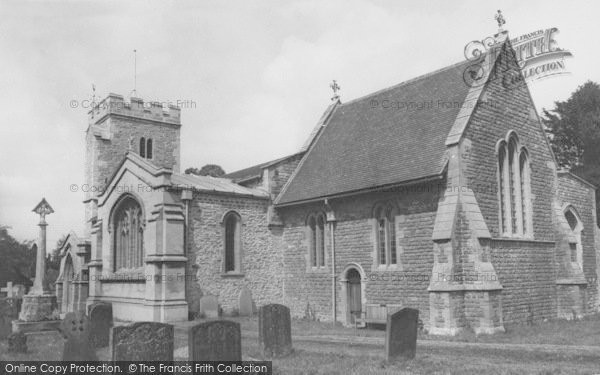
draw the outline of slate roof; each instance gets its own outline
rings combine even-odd
[[[257,178],[262,176],[262,170],[265,168],[278,163],[294,156],[298,155],[298,153],[290,155],[284,157],[273,160],[256,165],[236,171],[220,176],[223,178],[227,178],[233,180],[234,182],[238,182],[251,179],[252,178]]]
[[[177,173],[173,173],[171,177],[171,183],[175,186],[187,189],[191,189],[199,191],[210,192],[225,193],[248,196],[263,198],[269,198],[269,194],[265,191],[258,189],[244,187],[224,178],[217,178],[209,176],[200,176]]]
[[[151,175],[155,176],[164,175],[166,180],[161,180],[155,184],[164,184],[175,188],[216,193],[233,194],[268,199],[270,196],[266,191],[255,188],[248,188],[237,184],[226,178],[219,178],[208,176],[198,176],[174,172],[170,169],[159,167],[135,153],[128,152],[109,180],[107,187],[111,185],[113,181],[122,171],[123,167],[127,161],[134,163]],[[104,196],[113,190],[108,187],[100,196]],[[150,185],[154,187],[159,185]]]
[[[470,87],[463,81],[463,73],[469,62],[465,61],[337,106],[320,134],[277,199],[276,204],[281,205],[367,189],[440,175],[444,166],[445,142]]]

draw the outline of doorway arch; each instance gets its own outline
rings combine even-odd
[[[356,263],[350,263],[345,267],[340,276],[341,290],[341,304],[342,322],[346,325],[355,325],[355,318],[360,318],[364,309],[366,298],[366,279],[364,271],[360,265]]]

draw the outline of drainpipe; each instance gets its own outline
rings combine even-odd
[[[181,197],[184,203],[184,234],[183,243],[184,247],[183,251],[183,255],[187,257],[188,255],[188,246],[189,236],[188,232],[189,224],[189,204],[193,197],[193,192],[189,190],[182,190]],[[185,299],[187,303],[190,296],[190,290],[189,292],[190,285],[190,281],[188,277],[192,276],[187,274],[188,270],[188,266],[190,263],[188,258],[184,271],[184,285]],[[188,309],[190,307],[188,304]]]
[[[331,241],[331,268],[332,290],[332,321],[335,326],[337,320],[336,315],[337,308],[336,287],[336,268],[335,245],[335,215],[333,210],[329,204],[328,200],[326,198],[324,202],[326,209],[326,215],[327,221],[329,225],[329,230]]]

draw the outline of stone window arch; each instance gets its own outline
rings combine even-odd
[[[374,229],[375,233],[376,255],[377,265],[382,266],[398,265],[398,259],[396,237],[396,225],[395,218],[397,214],[397,208],[390,202],[386,203],[381,203],[376,205],[373,211],[373,214],[375,221]]]
[[[307,225],[309,254],[310,267],[325,267],[325,223],[326,221],[324,213],[318,212],[320,213],[314,213],[309,215],[306,221]]]
[[[577,264],[581,266],[583,262],[582,256],[583,251],[582,244],[582,233],[584,228],[581,220],[579,215],[572,205],[567,205],[563,211],[564,216],[569,228],[571,236],[569,236],[569,256],[572,263]]]
[[[140,140],[139,145],[139,153],[141,157],[145,158],[146,154],[146,141],[144,137],[143,136]]]
[[[533,231],[531,197],[531,178],[530,159],[527,149],[520,144],[517,134],[513,131],[509,131],[505,139],[500,140],[497,145],[497,161],[499,213],[499,227],[501,235],[515,237],[533,237]]]
[[[126,195],[117,202],[113,211],[112,220],[113,242],[113,265],[114,272],[123,269],[130,269],[142,267],[144,263],[144,230],[145,222],[142,208],[138,201],[130,195]]]
[[[222,223],[223,227],[224,246],[223,251],[223,273],[241,273],[241,260],[242,248],[241,234],[242,224],[241,217],[236,211],[230,211],[224,215]]]
[[[153,140],[150,138],[148,138],[146,142],[146,158],[148,159],[152,159],[153,157]]]

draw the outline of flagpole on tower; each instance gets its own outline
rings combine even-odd
[[[133,50],[134,54],[134,88],[132,94],[132,96],[137,97],[137,50],[135,49]]]

